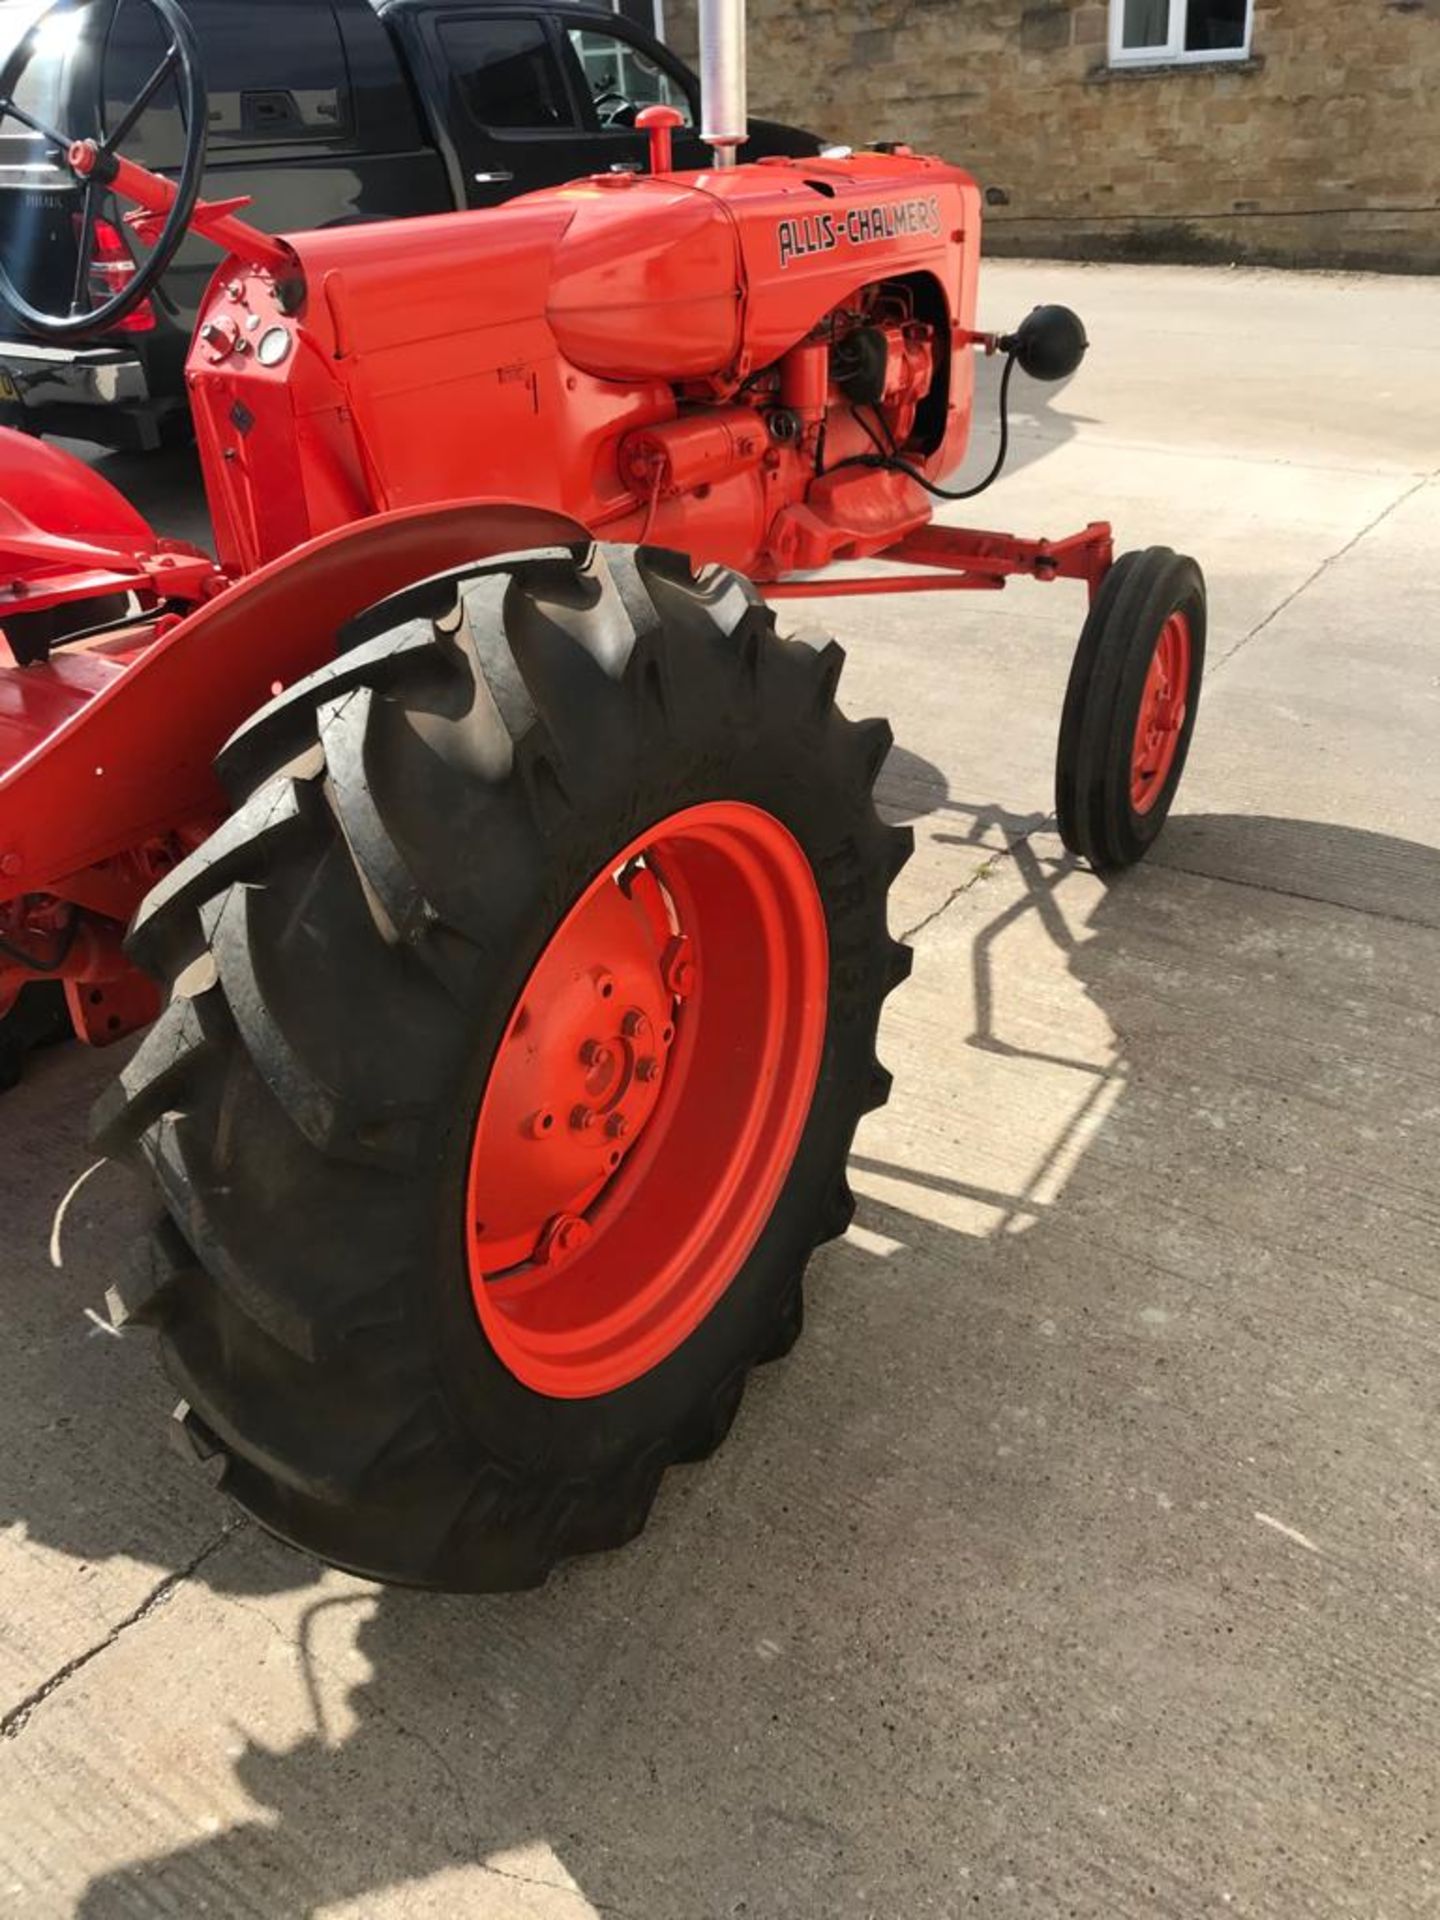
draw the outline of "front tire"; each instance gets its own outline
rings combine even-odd
[[[855,1124],[889,1089],[873,1050],[881,1001],[909,968],[885,927],[885,899],[910,837],[881,823],[869,796],[890,740],[884,723],[850,724],[833,704],[840,650],[785,641],[736,576],[624,549],[525,561],[472,578],[452,613],[391,628],[284,695],[232,740],[220,764],[238,810],[145,904],[132,943],[171,989],[171,1002],[98,1115],[100,1144],[149,1165],[169,1214],[138,1275],[111,1306],[157,1326],[189,1439],[237,1501],[280,1537],[377,1579],[476,1591],[536,1584],[565,1555],[622,1544],[641,1528],[665,1467],[710,1453],[729,1427],[751,1366],[785,1352],[799,1332],[804,1262],[851,1217],[844,1168]]]
[[[1164,826],[1182,775],[1198,710],[1206,642],[1206,594],[1198,563],[1163,547],[1122,555],[1106,575],[1081,633],[1069,679],[1060,728],[1056,772],[1056,805],[1060,834],[1067,849],[1103,874],[1134,865],[1146,854]]]

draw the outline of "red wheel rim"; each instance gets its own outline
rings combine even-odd
[[[1142,692],[1132,748],[1130,775],[1130,802],[1133,811],[1141,816],[1154,807],[1171,773],[1186,717],[1192,658],[1190,626],[1186,614],[1176,611],[1168,617],[1157,641]]]
[[[526,982],[494,1060],[475,1123],[467,1195],[467,1255],[475,1307],[493,1349],[516,1378],[543,1394],[574,1399],[613,1391],[644,1374],[675,1350],[715,1305],[755,1245],[789,1171],[813,1097],[826,1027],[828,947],[824,914],[809,862],[784,825],[753,805],[716,801],[673,814],[630,843],[587,887],[550,939]]]

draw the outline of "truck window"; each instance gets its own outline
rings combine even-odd
[[[348,72],[335,14],[327,0],[214,0],[188,8],[199,41],[209,96],[209,139],[212,156],[227,148],[335,141],[348,132],[350,123]],[[121,0],[105,57],[107,124],[119,116],[140,91],[165,49],[158,17],[138,0]],[[185,145],[177,92],[171,83],[161,92],[126,144],[134,159],[152,166],[179,166]]]
[[[438,29],[442,51],[469,114],[483,128],[503,130],[573,128],[578,122],[543,22],[537,18],[476,16],[444,18]]]
[[[678,79],[659,65],[644,49],[616,34],[590,26],[567,28],[568,37],[581,66],[589,92],[602,126],[632,126],[637,112],[647,105],[664,104],[680,110],[688,127],[694,120],[692,103]]]

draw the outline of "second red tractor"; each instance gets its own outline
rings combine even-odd
[[[176,0],[151,0],[170,38],[159,86],[179,86],[189,147],[177,181],[123,159],[127,126],[53,129],[0,93],[77,190],[82,237],[125,201],[149,258],[101,311],[38,312],[0,271],[0,302],[54,341],[114,320],[148,293],[187,228],[222,248],[187,373],[218,557],[161,538],[97,475],[51,447],[0,430],[0,1010],[19,1022],[40,991],[63,989],[73,1031],[96,1044],[149,1028],[96,1117],[101,1148],[146,1170],[160,1206],[154,1241],[111,1298],[116,1315],[157,1326],[184,1433],[227,1491],[276,1533],[341,1565],[390,1580],[482,1590],[537,1582],[561,1556],[618,1544],[640,1528],[666,1466],[706,1455],[727,1431],[751,1367],[785,1352],[800,1330],[805,1262],[852,1217],[845,1163],[856,1122],[890,1090],[874,1049],[881,1005],[910,963],[886,928],[886,895],[911,846],[872,801],[891,732],[836,707],[840,649],[781,637],[768,603],[786,593],[998,588],[1010,575],[1083,580],[1091,598],[1061,723],[1056,809],[1068,846],[1104,870],[1139,859],[1166,818],[1194,724],[1205,637],[1204,589],[1195,563],[1159,548],[1114,559],[1105,524],[1052,543],[934,525],[932,510],[967,448],[977,350],[1053,375],[1073,369],[1085,342],[1072,315],[1045,309],[1004,340],[975,329],[981,199],[965,171],[900,149],[671,172],[665,108],[652,110],[653,171],[591,178],[489,211],[270,238],[201,198],[207,103],[193,39]]]

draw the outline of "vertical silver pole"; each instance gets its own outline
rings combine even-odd
[[[736,164],[736,150],[748,137],[745,0],[700,0],[700,57],[702,104],[702,140],[714,149],[717,167]]]

